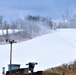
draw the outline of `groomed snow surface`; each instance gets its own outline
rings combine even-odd
[[[21,64],[21,68],[24,68],[29,66],[25,65],[26,63],[31,62],[38,62],[38,64],[39,65],[35,66],[35,71],[43,70],[53,67],[60,65],[64,63],[68,63],[75,60],[76,58],[76,29],[57,29],[56,31],[52,31],[52,33],[47,34],[36,38],[28,41],[18,42],[20,43],[15,43],[13,44],[13,48],[12,63],[15,64]],[[2,67],[5,67],[6,72],[8,69],[9,60],[10,54],[10,45],[8,44],[6,45],[0,45],[0,70],[1,68],[0,72],[2,75]]]

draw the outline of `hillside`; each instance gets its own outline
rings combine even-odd
[[[47,75],[49,72],[49,74],[53,74],[58,75],[56,74],[62,75],[64,73],[66,75],[76,75],[76,61],[73,62],[68,64],[63,64],[59,66],[51,68],[50,68],[43,72],[45,73],[42,74]]]
[[[12,63],[15,64],[21,64],[21,68],[24,67],[29,67],[25,65],[26,63],[31,62],[38,62],[38,64],[35,68],[35,71],[49,69],[47,68],[58,66],[64,63],[69,63],[67,62],[74,61],[76,58],[76,34],[75,36],[76,32],[76,29],[57,29],[56,31],[52,30],[54,31],[51,31],[51,33],[35,38],[30,40],[17,43],[15,43],[13,44],[13,48]],[[0,68],[5,67],[6,69],[7,70],[8,70],[9,58],[10,47],[7,43],[7,45],[0,45],[0,51],[1,49],[0,56]],[[1,69],[0,72],[1,74]]]

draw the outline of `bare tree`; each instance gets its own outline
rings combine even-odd
[[[4,36],[3,27],[3,16],[0,16],[0,28],[2,29],[2,33]]]

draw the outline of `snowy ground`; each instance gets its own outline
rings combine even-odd
[[[21,68],[24,68],[28,66],[24,65],[29,62],[38,62],[38,64],[35,68],[35,71],[40,70],[45,70],[45,69],[60,65],[64,63],[67,63],[76,59],[76,29],[59,29],[55,31],[54,31],[51,33],[41,36],[31,40],[17,43],[13,44],[13,64],[21,64]],[[7,45],[0,45],[0,51],[1,49],[0,56],[0,61],[1,59],[0,64],[0,74],[2,71],[2,67],[5,67],[7,71],[8,67],[9,61],[10,47],[7,43]]]

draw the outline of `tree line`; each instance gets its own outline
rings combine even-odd
[[[44,17],[38,16],[33,16],[29,15],[23,18],[18,18],[14,20],[11,20],[10,23],[8,21],[4,21],[4,19],[1,15],[0,18],[0,30],[2,30],[2,35],[4,35],[6,37],[10,36],[8,35],[9,33],[9,29],[11,29],[13,33],[11,34],[16,35],[17,39],[20,35],[22,39],[22,36],[24,39],[27,35],[27,38],[33,38],[41,35],[46,34],[52,30],[53,28],[55,30],[56,29],[56,25],[51,19],[51,18]],[[19,30],[19,32],[17,33],[15,33],[15,30]],[[4,33],[6,30],[6,34]]]
[[[2,31],[3,36],[4,34],[4,30],[6,30],[6,35],[8,35],[9,31],[7,30],[11,29],[13,32],[14,34],[14,30],[19,29],[17,30],[22,30],[23,31],[32,37],[32,36],[36,36],[44,34],[48,32],[52,29],[56,29],[56,24],[50,19],[52,18],[43,17],[37,16],[33,16],[29,15],[25,17],[23,18],[25,19],[20,18],[14,19],[16,20],[11,20],[9,24],[8,21],[4,21],[3,16],[0,16],[0,28]]]

